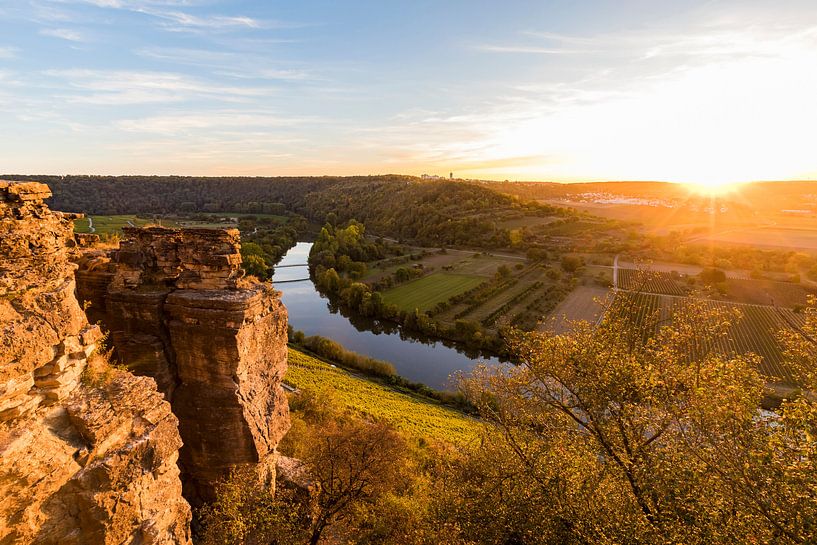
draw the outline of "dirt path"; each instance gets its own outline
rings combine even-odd
[[[614,259],[613,268],[613,287],[614,291],[618,291],[618,281],[619,259],[619,255],[616,255]]]

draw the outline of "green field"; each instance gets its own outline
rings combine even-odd
[[[446,301],[452,297],[480,285],[485,279],[479,276],[443,273],[435,273],[406,283],[384,292],[384,299],[386,303],[393,304],[404,310],[411,311],[416,308],[423,311],[433,308],[439,303]]]
[[[150,220],[139,218],[135,215],[94,216],[92,216],[94,233],[99,235],[110,234],[119,231],[124,227],[132,226],[129,222],[138,227],[150,223]],[[89,218],[85,217],[74,222],[74,230],[78,233],[91,233],[90,227]]]
[[[217,229],[234,228],[238,225],[229,223],[200,221],[175,217],[156,219],[141,218],[134,215],[116,215],[110,216],[95,215],[74,221],[74,231],[78,233],[93,233],[99,235],[105,235],[120,232],[122,228],[131,226],[140,227],[150,224],[155,224],[173,228],[183,227]],[[257,215],[271,218],[280,223],[285,223],[287,218],[282,216],[266,215]],[[224,213],[223,217],[234,217],[239,215],[231,213]],[[91,231],[91,221],[92,220],[93,231]]]
[[[289,347],[286,382],[298,388],[307,388],[331,395],[347,408],[372,418],[385,420],[401,430],[417,438],[432,439],[460,444],[476,440],[479,432],[479,422],[460,412],[422,397],[397,391],[385,385],[354,375],[347,371],[334,367]]]

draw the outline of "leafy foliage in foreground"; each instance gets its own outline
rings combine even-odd
[[[776,414],[761,414],[758,409],[765,387],[752,358],[702,354],[689,348],[710,345],[729,328],[730,316],[694,304],[679,310],[672,322],[647,340],[614,310],[596,327],[580,322],[570,335],[518,334],[511,341],[523,364],[515,368],[478,370],[462,387],[484,416],[482,422],[458,418],[483,440],[456,442],[451,416],[417,427],[434,412],[433,406],[364,381],[292,350],[288,378],[302,389],[292,400],[293,427],[280,448],[301,458],[318,484],[315,495],[291,504],[285,493],[268,504],[268,520],[293,536],[290,543],[374,543],[407,545],[610,544],[813,544],[817,535],[817,403],[807,395],[784,401]],[[810,306],[803,330],[783,334],[787,355],[805,389],[817,389],[817,308]],[[326,479],[354,477],[346,469],[363,478],[370,488],[335,510],[337,490],[358,490],[354,486],[336,487]],[[356,472],[357,462],[375,451],[389,454],[372,460],[376,473]],[[258,512],[246,506],[246,520],[252,521]],[[257,543],[244,536],[238,543]],[[316,535],[321,520],[329,522]]]
[[[521,334],[512,342],[523,363],[515,369],[497,371],[482,370],[466,385],[471,398],[494,428],[484,446],[463,461],[460,491],[451,495],[452,515],[460,519],[466,534],[483,543],[812,543],[817,526],[817,406],[805,397],[783,403],[777,416],[763,417],[758,410],[765,386],[752,357],[725,358],[716,354],[700,354],[699,346],[713,346],[729,327],[729,316],[693,303],[677,312],[672,323],[647,340],[613,309],[599,327],[579,323],[572,335]],[[806,346],[802,360],[814,367],[813,350]],[[803,347],[802,339],[794,337],[791,344]]]

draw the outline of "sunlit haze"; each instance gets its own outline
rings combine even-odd
[[[53,173],[241,175],[424,173],[474,178],[565,181],[618,180],[667,180],[720,190],[735,182],[817,178],[813,131],[817,125],[817,12],[812,1],[545,2],[535,1],[300,2],[163,0],[0,0],[4,31],[0,39],[0,119],[4,136],[0,162],[7,173]]]

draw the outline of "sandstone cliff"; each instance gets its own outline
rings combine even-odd
[[[289,427],[288,406],[281,385],[286,366],[287,314],[271,285],[241,280],[239,234],[237,230],[167,229],[156,227],[126,229],[120,248],[109,253],[87,252],[81,260],[77,276],[79,297],[87,299],[109,332],[118,357],[135,373],[153,377],[173,407],[184,444],[180,459],[185,497],[195,504],[212,498],[213,484],[237,465],[256,466],[261,477],[273,482],[276,446]]]
[[[14,184],[0,181],[0,543],[85,544],[189,544],[190,507],[182,497],[177,460],[181,444],[176,418],[151,379],[112,369],[95,352],[102,335],[98,327],[90,325],[74,294],[74,267],[68,260],[68,251],[74,243],[71,218],[49,210],[42,201],[51,195],[47,186],[36,183]]]

